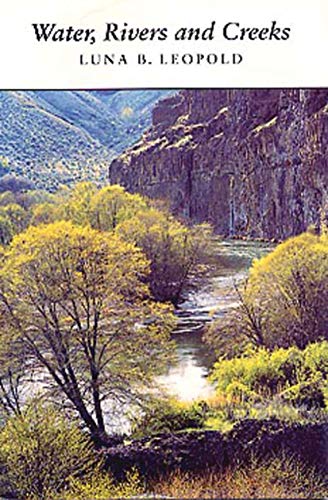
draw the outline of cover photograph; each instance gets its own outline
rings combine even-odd
[[[12,0],[1,5],[0,32],[1,73],[0,78],[0,498],[23,500],[105,500],[113,498],[328,498],[328,70],[324,58],[328,43],[328,7],[323,0],[299,1],[220,0],[152,2],[148,0],[74,0],[70,1]]]

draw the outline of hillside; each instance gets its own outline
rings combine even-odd
[[[151,122],[151,112],[154,105],[168,91],[40,91],[0,92],[0,158],[5,158],[11,172],[26,177],[33,182],[36,186],[53,190],[61,183],[68,184],[84,179],[104,181],[109,163],[114,157],[136,141]]]
[[[291,89],[223,90],[185,90],[158,103],[153,111],[153,124],[150,130],[139,142],[111,163],[109,175],[111,182],[120,183],[133,192],[140,192],[149,196],[169,199],[174,212],[198,222],[209,221],[218,233],[231,236],[243,236],[282,239],[302,232],[310,225],[318,226],[327,208],[328,196],[328,90],[295,90]]]

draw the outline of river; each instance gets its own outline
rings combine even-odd
[[[244,279],[253,260],[267,253],[272,249],[274,245],[258,242],[231,240],[224,241],[214,238],[208,260],[209,271],[205,278],[197,283],[187,294],[184,301],[177,308],[175,312],[179,322],[173,335],[176,345],[176,362],[171,365],[167,373],[158,378],[159,385],[170,395],[175,396],[182,401],[190,401],[210,396],[214,391],[207,377],[215,359],[213,353],[202,340],[202,334],[207,323],[225,314],[238,303],[233,285]],[[106,406],[107,415],[106,424],[111,431],[120,433],[124,432],[129,433],[130,429],[129,420],[125,414],[130,412],[129,406],[118,407],[115,403],[115,411],[113,411],[113,404],[107,401]],[[30,395],[41,387],[34,382],[27,386],[26,392]]]
[[[176,310],[178,323],[174,336],[176,342],[177,358],[176,363],[171,366],[166,374],[160,377],[158,381],[169,394],[186,401],[207,397],[213,393],[213,388],[207,378],[210,369],[214,361],[214,354],[202,340],[202,335],[205,325],[214,319],[226,314],[238,302],[234,288],[234,283],[238,283],[245,278],[253,260],[262,256],[273,249],[273,245],[268,243],[233,240],[214,240],[209,258],[210,271],[208,276],[199,287],[188,293],[185,299]]]

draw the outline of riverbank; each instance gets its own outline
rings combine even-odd
[[[168,394],[184,401],[191,401],[197,399],[206,399],[213,394],[213,387],[207,378],[215,359],[214,351],[202,339],[205,327],[212,321],[224,316],[232,308],[236,306],[238,300],[234,286],[242,281],[246,277],[253,260],[261,257],[276,247],[272,242],[254,241],[243,239],[229,239],[225,240],[220,237],[215,237],[212,241],[212,245],[206,262],[207,270],[206,277],[199,281],[187,293],[175,311],[177,318],[177,326],[173,334],[176,345],[176,363],[172,364],[167,373],[157,380]]]
[[[128,442],[122,439],[120,443],[102,448],[101,453],[104,457],[106,466],[117,479],[122,479],[128,471],[135,467],[142,475],[146,477],[166,474],[178,469],[184,472],[196,472],[200,474],[209,469],[216,470],[222,470],[234,466],[246,466],[254,459],[265,460],[283,454],[294,457],[324,474],[328,473],[327,449],[328,443],[328,423],[296,424],[288,424],[277,419],[268,420],[245,420],[235,425],[233,429],[226,433],[215,431],[194,431],[169,434],[162,434]]]

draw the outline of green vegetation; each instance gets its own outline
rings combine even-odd
[[[314,344],[309,344],[305,350],[294,347],[287,349],[278,349],[272,352],[262,348],[250,355],[229,360],[221,360],[216,363],[211,377],[216,386],[218,393],[225,395],[228,400],[236,400],[248,402],[254,402],[271,398],[277,394],[284,400],[289,401],[298,406],[303,405],[309,407],[324,407],[328,403],[324,400],[328,395],[328,341]]]
[[[80,183],[72,191],[66,188],[53,195],[38,193],[3,193],[0,197],[0,211],[14,228],[2,242],[0,274],[1,341],[0,402],[3,415],[21,412],[21,390],[31,370],[41,369],[44,375],[43,390],[52,391],[67,405],[73,409],[94,437],[100,438],[105,432],[104,406],[107,400],[118,405],[139,405],[148,399],[154,377],[162,373],[172,360],[172,343],[169,336],[174,324],[170,305],[161,303],[165,301],[176,302],[201,261],[201,249],[205,250],[209,234],[208,228],[187,228],[167,213],[151,207],[149,200],[126,192],[119,185],[99,189],[91,183]]]
[[[64,188],[53,194],[22,190],[0,193],[0,405],[2,424],[0,432],[0,463],[2,491],[23,499],[95,499],[136,496],[147,493],[177,497],[274,496],[316,497],[324,492],[322,480],[292,457],[217,472],[207,471],[202,477],[177,471],[171,476],[151,480],[133,468],[120,483],[106,471],[95,447],[105,444],[113,412],[132,413],[130,439],[189,430],[218,430],[225,432],[246,418],[265,419],[273,417],[283,421],[303,423],[327,420],[328,382],[327,296],[328,260],[328,233],[324,231],[319,235],[308,233],[287,240],[268,255],[253,263],[247,282],[236,290],[240,305],[209,326],[206,337],[219,357],[210,374],[217,393],[207,400],[184,403],[171,398],[155,399],[154,380],[165,371],[174,358],[174,344],[170,337],[175,321],[172,304],[177,305],[186,291],[202,273],[211,233],[207,225],[188,227],[171,215],[168,210],[137,194],[127,193],[120,185],[101,188],[85,181],[72,189]],[[26,387],[40,380],[38,402],[27,400]],[[41,407],[45,395],[54,406]]]
[[[210,228],[206,224],[195,226],[190,229],[186,227],[167,213],[153,208],[138,213],[133,217],[128,219],[118,226],[118,233],[127,241],[133,242],[143,250],[151,264],[149,282],[152,293],[157,300],[170,301],[177,304],[191,276],[203,261],[208,245],[210,233]]]
[[[7,485],[8,491],[21,499],[36,499],[40,500],[53,498],[53,495],[68,487],[70,483],[83,475],[86,479],[92,477],[94,471],[101,465],[89,437],[71,420],[65,418],[50,406],[44,408],[39,404],[34,403],[21,414],[10,418],[0,432],[0,460],[4,468],[3,475],[1,479],[3,485]]]
[[[287,349],[281,348],[271,352],[263,348],[247,353],[241,357],[228,360],[220,360],[215,364],[211,377],[216,386],[217,395],[218,399],[209,402],[210,416],[206,421],[207,426],[223,430],[230,429],[229,425],[246,418],[264,419],[273,417],[289,422],[306,422],[327,419],[328,397],[328,342],[324,341],[320,343],[309,344],[305,350],[294,347]]]
[[[12,239],[14,232],[13,225],[10,220],[10,218],[6,215],[2,215],[0,212],[0,244],[3,245],[7,245]]]
[[[102,500],[114,498],[134,498],[138,497],[146,492],[146,488],[144,483],[141,479],[139,473],[135,470],[128,472],[125,480],[121,482],[115,482],[108,472],[94,472],[90,479],[73,479],[70,483],[69,488],[63,491],[55,498],[53,496],[48,500]]]
[[[205,423],[208,411],[208,406],[204,401],[188,403],[171,398],[167,400],[163,399],[156,400],[139,416],[135,416],[133,420],[132,431],[133,437],[140,437],[150,435],[155,435],[164,432],[170,433],[188,429],[203,428]]]
[[[209,471],[200,475],[176,471],[168,476],[154,482],[151,486],[152,493],[159,496],[173,498],[295,498],[324,498],[327,494],[327,486],[323,478],[300,462],[289,457],[277,457],[277,458],[262,462],[254,461],[250,466],[228,469],[221,473]]]
[[[138,213],[138,212],[146,210],[148,205],[146,199],[137,194],[133,195],[127,192],[119,185],[107,187],[100,190],[93,196],[90,204],[91,216],[91,225],[96,229],[103,231],[111,231],[116,229],[116,227],[124,221],[130,219]]]
[[[53,195],[40,192],[13,193],[7,192],[0,194],[0,243],[7,246],[14,236],[26,229],[30,225],[48,224],[64,220],[80,226],[89,226],[97,231],[117,233],[122,239],[139,247],[150,262],[150,272],[144,277],[155,300],[168,301],[177,304],[186,288],[190,285],[192,277],[200,271],[208,246],[211,232],[209,226],[204,224],[189,228],[177,220],[164,208],[156,209],[148,199],[137,194],[130,194],[118,185],[109,186],[99,189],[91,182],[81,182],[72,189],[64,188]]]
[[[69,222],[62,221],[45,226],[33,227],[16,237],[4,255],[0,275],[0,305],[6,329],[1,332],[3,342],[10,346],[14,342],[23,347],[25,356],[32,366],[41,366],[67,402],[72,405],[93,435],[101,435],[105,430],[102,402],[110,397],[112,401],[136,401],[141,398],[145,385],[149,385],[153,376],[160,373],[168,363],[170,350],[169,333],[172,326],[172,320],[167,306],[149,301],[147,286],[143,282],[142,277],[147,274],[148,264],[139,249],[119,239],[116,235],[98,232],[88,227],[75,226]]]
[[[207,334],[207,339],[220,355],[233,355],[242,352],[249,342],[257,346],[263,346],[271,350],[280,347],[287,348],[294,345],[302,349],[309,343],[327,339],[328,310],[328,289],[327,285],[328,269],[328,234],[323,230],[320,236],[308,233],[303,234],[287,240],[265,257],[254,262],[250,270],[249,278],[243,289],[237,290],[240,304],[232,314],[226,316],[226,321],[219,321],[214,323]]]
[[[327,485],[323,476],[293,457],[285,455],[260,461],[254,459],[242,468],[237,466],[227,468],[221,471],[213,470],[204,471],[200,474],[192,474],[177,470],[167,475],[144,480],[135,469],[130,470],[121,482],[115,481],[109,472],[103,471],[101,455],[95,451],[89,438],[73,421],[65,418],[52,407],[35,404],[24,411],[22,415],[10,418],[0,432],[0,457],[3,473],[0,478],[2,491],[12,498],[31,500],[101,500],[109,498],[129,498],[143,495],[164,496],[176,498],[242,498],[246,496],[250,498],[324,498],[327,493]]]

